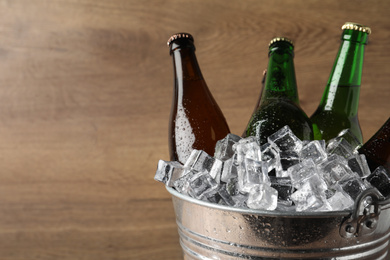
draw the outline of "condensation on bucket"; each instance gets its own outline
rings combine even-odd
[[[193,260],[206,260],[221,259],[225,260],[250,259],[303,259],[350,260],[357,259],[361,260],[390,259],[390,203],[385,203],[372,210],[370,219],[354,226],[354,221],[350,222],[353,212],[346,211],[332,212],[293,213],[272,211],[260,211],[227,207],[194,199],[179,193],[172,188],[166,187],[172,196],[180,240],[184,255],[184,259]]]

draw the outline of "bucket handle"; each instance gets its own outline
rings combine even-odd
[[[371,234],[375,231],[380,213],[384,209],[390,207],[390,198],[384,200],[382,196],[377,189],[371,188],[361,193],[357,198],[355,202],[355,206],[353,212],[347,217],[343,220],[339,231],[341,236],[345,238],[357,237]]]

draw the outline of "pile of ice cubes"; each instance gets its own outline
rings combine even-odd
[[[286,126],[268,137],[268,142],[260,146],[255,137],[242,138],[233,134],[228,134],[224,139],[217,141],[214,157],[201,150],[193,150],[184,165],[176,161],[159,161],[155,176],[155,180],[162,182],[182,193],[197,199],[234,207],[264,210],[294,211],[298,212],[313,211],[339,211],[352,209],[356,199],[360,193],[369,188],[375,188],[374,182],[378,182],[388,190],[390,185],[390,180],[385,168],[380,167],[371,173],[364,156],[356,151],[362,144],[347,130],[343,131],[335,138],[326,143],[325,140],[303,141],[296,137],[288,126]]]

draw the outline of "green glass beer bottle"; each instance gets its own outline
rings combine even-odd
[[[365,46],[368,41],[368,36],[371,32],[370,28],[359,24],[347,22],[342,27],[341,44],[326,87],[319,105],[317,109],[310,118],[313,124],[313,127],[318,128],[321,133],[323,139],[327,141],[337,136],[339,132],[345,129],[349,129],[357,138],[362,144],[363,140],[362,133],[358,119],[358,107]]]
[[[314,137],[312,125],[308,117],[300,107],[293,59],[294,57],[294,46],[292,41],[287,38],[279,37],[271,40],[268,53],[269,59],[264,88],[261,93],[260,101],[256,109],[252,115],[246,128],[246,136],[255,136],[261,145],[267,142],[268,135],[269,136],[283,127],[288,125],[296,136],[302,140],[312,140]]]
[[[195,53],[194,37],[187,33],[179,33],[171,36],[167,43],[170,49],[170,54],[173,58],[174,72],[174,88],[170,118],[169,129],[169,149],[171,161],[178,161],[184,164],[191,153],[193,149],[202,150],[210,155],[214,155],[215,146],[217,141],[226,137],[230,131],[228,125],[222,112],[212,95],[202,75]]]

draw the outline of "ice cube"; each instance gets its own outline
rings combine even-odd
[[[356,174],[352,174],[354,175],[349,176],[349,178],[345,178],[342,180],[338,181],[338,183],[347,194],[354,200],[358,197],[360,193],[361,193],[368,188],[364,181]]]
[[[246,208],[246,204],[248,197],[246,194],[239,193],[233,196],[232,197],[233,200],[235,204],[234,207],[239,208]]]
[[[364,154],[355,154],[348,158],[348,165],[351,170],[356,173],[362,178],[364,178],[368,177],[371,173],[370,169],[368,165]]]
[[[253,160],[248,158],[245,158],[245,160],[243,164],[238,169],[238,180],[240,191],[244,193],[248,193],[250,191],[252,187],[261,183],[270,183],[267,173],[267,169],[268,169],[266,162],[258,161]]]
[[[201,150],[194,149],[186,161],[184,165],[184,167],[193,169],[194,170],[200,172],[205,170],[209,172],[214,164],[215,158],[212,157],[205,152]]]
[[[192,177],[199,172],[189,169],[184,169],[183,174],[182,176],[173,182],[173,187],[180,193],[188,195],[189,187],[189,182]]]
[[[299,138],[295,136],[290,128],[286,125],[276,132],[268,137],[268,142],[278,147],[280,151],[293,151],[297,153],[299,153],[302,148],[302,142]]]
[[[232,178],[236,178],[238,173],[238,169],[237,168],[238,166],[236,162],[236,155],[233,156],[233,157],[225,161],[223,164],[222,172],[221,177],[221,181],[226,182],[224,183],[228,182],[228,180]]]
[[[238,164],[242,164],[246,157],[247,158],[260,161],[261,159],[261,153],[259,144],[257,140],[254,136],[250,136],[242,139],[233,146],[233,150],[234,148],[236,155],[237,153],[237,160]]]
[[[245,162],[246,175],[248,182],[270,183],[270,181],[267,172],[268,166],[266,162],[253,160],[246,157]]]
[[[197,174],[196,174],[190,178],[189,183],[188,194],[193,197],[199,199],[207,198],[214,195],[217,192],[218,184],[210,175],[209,173],[205,172],[201,172]]]
[[[296,211],[314,211],[319,208],[323,206],[326,200],[325,191],[327,188],[327,186],[323,179],[318,176],[318,174],[316,174],[310,177],[309,177],[307,181],[298,189],[291,195],[291,198],[294,202],[296,206]]]
[[[293,188],[291,181],[291,178],[287,177],[281,177],[283,178],[271,176],[270,179],[271,183],[271,187],[277,190],[278,192],[278,203],[281,203],[281,201],[286,205],[290,204],[291,206],[291,202],[292,202],[290,197],[294,190],[294,186]]]
[[[291,212],[295,212],[296,210],[296,206],[290,201],[280,201],[279,199],[276,210],[279,211]]]
[[[324,148],[324,142],[320,142],[319,140],[315,140],[308,143],[304,146],[303,147],[301,151],[300,156],[302,160],[311,158],[315,163],[318,163],[323,160],[327,157],[326,151]]]
[[[159,160],[157,168],[154,179],[157,181],[162,182],[167,185],[171,187],[173,186],[173,182],[177,179],[181,177],[183,174],[183,165],[176,161],[169,161]]]
[[[267,162],[268,168],[268,172],[270,172],[275,169],[281,167],[280,165],[280,161],[279,150],[277,147],[273,146],[269,143],[265,143],[265,144],[261,146],[261,160]]]
[[[224,164],[221,160],[217,159],[216,158],[209,172],[210,176],[218,183],[220,183],[222,173],[223,169],[223,164]]]
[[[266,184],[258,184],[251,189],[249,193],[247,201],[247,205],[248,207],[253,209],[272,210],[276,209],[277,205],[278,192],[273,188],[270,186]]]
[[[232,157],[234,153],[233,149],[233,145],[238,142],[241,138],[240,136],[233,134],[229,133],[226,137],[216,142],[214,158],[224,161]]]
[[[341,131],[340,132],[338,135],[338,137],[341,137],[345,139],[351,146],[353,150],[353,151],[357,151],[362,145],[362,144],[358,138],[353,134],[349,128]]]
[[[221,185],[221,186],[217,193],[220,197],[220,199],[219,204],[231,206],[235,206],[236,202],[233,200],[232,196],[228,193],[226,189],[226,185]]]
[[[327,199],[326,199],[322,196],[320,196],[320,200],[319,201],[323,204],[319,207],[316,207],[312,209],[306,209],[305,211],[321,212],[332,211],[332,208]]]
[[[328,141],[327,148],[327,153],[330,154],[336,154],[343,157],[347,159],[348,158],[352,156],[352,155],[357,152],[354,149],[344,137],[338,136]]]
[[[312,176],[316,174],[318,174],[318,170],[314,162],[311,158],[309,159],[303,160],[302,162],[291,167],[287,170],[288,175],[291,179],[291,182],[292,186],[298,189],[299,188]]]
[[[327,210],[328,211],[340,211],[352,209],[354,205],[354,201],[345,191],[341,189],[337,189],[333,195],[329,198],[327,198],[327,200],[329,207]]]
[[[223,162],[220,160],[213,157],[209,155],[205,152],[201,150],[198,150],[194,149],[191,153],[184,165],[185,168],[189,168],[194,170],[198,172],[202,172],[205,171],[207,172],[219,183],[221,176],[223,166]]]
[[[288,176],[286,172],[289,168],[299,163],[300,161],[299,154],[294,151],[283,151],[279,153],[280,162],[276,169],[276,176],[279,177],[286,177]]]
[[[373,186],[379,190],[383,196],[387,198],[390,197],[390,174],[383,166],[379,166],[367,177],[367,181]]]
[[[320,144],[323,150],[326,151],[326,145],[327,145],[325,140],[317,140]]]
[[[235,195],[239,194],[240,186],[239,188],[238,178],[230,178],[226,183],[226,187],[225,187],[227,191],[231,196],[235,196]]]
[[[323,177],[329,186],[331,186],[338,181],[347,178],[353,174],[352,170],[346,165],[348,165],[346,160],[342,157],[338,155],[334,154],[334,155],[329,156],[323,161],[318,165],[318,168],[321,172]]]

